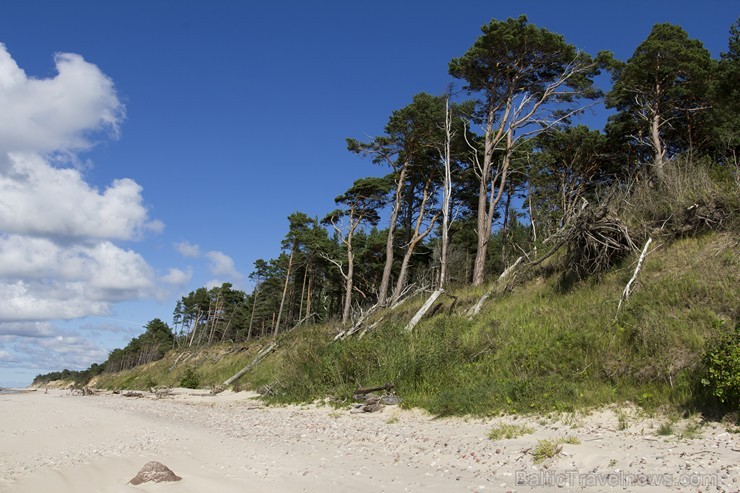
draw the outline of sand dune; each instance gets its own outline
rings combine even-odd
[[[735,434],[718,424],[705,424],[693,439],[679,437],[687,422],[674,424],[677,434],[665,437],[655,434],[661,419],[638,416],[636,411],[627,409],[629,428],[620,430],[615,412],[609,409],[584,415],[561,415],[555,418],[435,419],[417,411],[405,411],[389,405],[382,412],[357,414],[324,406],[265,407],[246,393],[178,395],[168,398],[126,398],[119,395],[71,396],[60,390],[0,396],[0,492],[301,492],[318,492],[595,491],[738,491],[740,487],[740,454]],[[184,479],[173,483],[126,484],[146,462],[159,460]],[[531,451],[540,439],[576,437],[580,444],[563,444],[561,455],[535,465]],[[514,421],[530,425],[535,432],[510,440],[491,441],[487,436],[493,425]]]

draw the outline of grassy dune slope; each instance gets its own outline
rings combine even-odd
[[[271,398],[279,402],[302,402],[329,397],[338,402],[348,401],[357,385],[375,385],[393,381],[406,406],[422,407],[438,415],[461,414],[490,415],[495,413],[564,410],[629,400],[649,408],[666,405],[692,409],[701,398],[702,357],[708,345],[722,334],[734,331],[740,317],[740,264],[737,235],[724,233],[680,240],[667,246],[658,244],[645,263],[633,295],[615,320],[618,299],[634,268],[636,258],[631,258],[598,281],[584,281],[564,290],[557,275],[536,278],[508,294],[494,297],[473,321],[457,313],[473,304],[484,290],[468,288],[450,292],[459,299],[450,315],[451,297],[440,298],[445,305],[434,316],[423,321],[411,335],[403,333],[403,327],[423,301],[420,297],[382,314],[382,323],[361,338],[356,336],[341,343],[329,343],[339,328],[329,325],[302,328],[281,337],[279,349],[238,382],[239,387],[258,389],[268,384],[275,393]],[[221,383],[249,362],[267,341],[245,347],[222,346],[185,354],[172,350],[163,360],[126,372],[102,375],[93,383],[101,388],[145,388],[152,385],[179,385],[188,368],[195,369],[201,388]]]

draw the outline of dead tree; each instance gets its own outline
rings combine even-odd
[[[450,111],[449,96],[446,100],[445,111],[445,122],[444,126],[445,134],[445,141],[444,150],[440,152],[440,157],[443,161],[444,169],[443,195],[442,218],[442,228],[440,266],[438,289],[444,289],[447,276],[449,235],[452,188],[451,163],[451,145],[454,134],[452,130],[452,119]]]
[[[426,314],[436,301],[439,297],[444,291],[443,289],[438,289],[433,292],[414,316],[406,326],[404,330],[410,333]]]
[[[276,349],[278,346],[276,342],[273,342],[266,348],[259,352],[255,358],[246,366],[234,375],[225,381],[223,385],[228,386],[255,367],[259,362]]]
[[[615,320],[624,302],[626,302],[630,295],[632,291],[633,285],[641,269],[643,263],[648,253],[648,249],[652,241],[652,238],[648,238],[643,248],[636,267],[634,271],[633,275],[625,287],[619,301],[617,309],[617,315],[615,315]]]

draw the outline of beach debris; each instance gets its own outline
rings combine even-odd
[[[144,397],[143,393],[135,391],[128,391],[124,393],[120,395],[122,395],[125,397],[135,397],[137,398]]]
[[[354,401],[362,404],[355,404],[351,412],[357,413],[362,412],[375,412],[379,411],[386,405],[398,405],[401,400],[394,392],[395,387],[393,383],[389,382],[383,385],[366,387],[358,387],[355,391],[353,397]],[[376,393],[383,390],[383,394],[379,395]]]
[[[182,478],[178,476],[170,469],[162,463],[156,461],[152,461],[145,464],[135,477],[129,481],[130,484],[137,485],[147,482],[156,482],[154,483],[180,481]]]
[[[172,389],[171,387],[163,386],[159,386],[157,387],[152,387],[150,390],[158,399],[170,396],[172,393]]]
[[[382,391],[392,391],[394,388],[394,384],[391,382],[389,382],[379,386],[361,387],[357,388],[354,393],[356,398],[359,395],[365,395],[373,392]]]
[[[278,393],[284,386],[280,380],[276,380],[273,382],[260,387],[256,390],[258,394],[264,396],[273,397],[277,395]]]
[[[384,406],[380,396],[368,396],[364,401],[364,403],[354,404],[352,410],[351,408],[350,413],[368,413],[377,412],[382,410]]]
[[[92,389],[87,386],[85,386],[78,384],[71,384],[67,389],[67,395],[74,395],[91,396],[96,394]]]

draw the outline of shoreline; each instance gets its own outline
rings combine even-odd
[[[177,390],[172,396],[159,399],[149,395],[139,398],[102,393],[91,396],[74,396],[55,388],[46,393],[1,394],[0,405],[5,424],[0,430],[0,492],[66,491],[83,492],[194,492],[199,491],[316,492],[330,490],[363,492],[394,491],[610,491],[739,491],[740,483],[738,436],[719,423],[707,423],[690,433],[694,438],[681,437],[692,427],[690,419],[673,423],[674,435],[660,436],[657,432],[666,419],[642,415],[636,408],[612,408],[550,417],[452,418],[436,419],[420,411],[388,406],[378,413],[358,413],[317,405],[266,407],[251,394],[227,392],[213,396],[204,391]],[[149,460],[160,461],[184,479],[176,483],[131,485],[126,483]],[[533,432],[512,439],[492,440],[487,437],[492,428],[504,424],[527,425]],[[565,438],[572,442],[558,444],[561,453],[538,464],[531,453],[541,440],[557,441]]]
[[[34,388],[27,388],[7,387],[0,387],[0,395],[20,394],[23,393],[35,392],[38,390]]]

